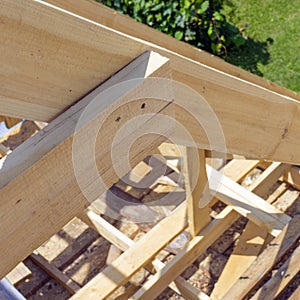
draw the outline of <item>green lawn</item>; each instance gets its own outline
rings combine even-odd
[[[231,54],[226,58],[229,62],[242,67],[265,78],[295,91],[300,92],[300,0],[225,0],[224,10],[228,17],[228,21],[233,23],[244,30],[243,34],[249,37],[241,55]]]

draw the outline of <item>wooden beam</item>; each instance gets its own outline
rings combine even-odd
[[[242,274],[251,264],[255,260],[262,250],[265,244],[265,239],[267,238],[268,234],[267,230],[250,221],[249,221],[245,228],[226,265],[211,294],[211,299],[221,299],[234,284]],[[269,166],[253,184],[249,186],[249,190],[259,196],[263,196],[267,193],[269,188],[289,167],[288,165],[274,162]]]
[[[229,227],[237,220],[239,216],[231,207],[227,207],[224,211],[220,213],[218,217],[200,232],[199,236],[194,237],[162,270],[151,277],[143,286],[131,299],[155,299],[165,288],[172,280],[178,276],[201,254]]]
[[[262,173],[263,174],[249,186],[249,190],[253,191],[256,194],[263,198],[267,197],[270,191],[270,190],[276,182],[280,177],[291,169],[291,165],[278,162],[274,162]]]
[[[210,297],[211,300],[221,300],[226,293],[234,284],[245,270],[250,266],[252,262],[256,259],[265,243],[265,239],[267,236],[267,231],[259,226],[252,222],[248,222],[244,231],[241,235],[239,239],[238,243],[235,247],[233,252],[230,256],[221,275],[216,283],[214,288]]]
[[[75,282],[52,264],[50,263],[42,256],[40,254],[32,253],[30,256],[31,260],[36,264],[55,280],[65,288],[70,294],[74,294],[78,291],[79,291],[81,287]]]
[[[186,206],[184,202],[177,209],[164,219],[161,221],[136,243],[123,253],[120,257],[84,286],[79,292],[74,295],[71,299],[104,299],[110,295],[119,287],[129,281],[130,277],[149,262],[159,251],[177,235],[181,233],[187,226],[186,211]]]
[[[187,199],[187,208],[188,216],[189,230],[191,237],[195,237],[211,220],[210,213],[209,201],[211,197],[209,190],[208,180],[207,178],[206,169],[205,150],[191,148],[189,147],[186,148],[182,147],[183,151],[185,152],[184,156],[185,184],[185,191]]]
[[[21,262],[9,273],[6,275],[6,279],[13,285],[14,285],[24,280],[30,276],[31,276],[32,273],[31,272],[23,262]]]
[[[147,130],[153,130],[159,125],[163,135],[164,129],[166,137],[170,129],[170,124],[160,124],[162,113],[171,114],[173,110],[171,105],[172,95],[166,95],[168,88],[164,85],[161,89],[145,79],[150,76],[169,77],[170,73],[168,65],[168,60],[157,54],[148,52],[138,58],[93,92],[80,101],[35,135],[26,141],[1,161],[0,180],[2,189],[0,191],[0,218],[1,222],[0,245],[0,277],[5,276],[10,270],[78,214],[109,187],[129,171],[126,159],[120,155],[112,162],[111,151],[118,151],[131,145],[131,140],[142,134]],[[135,165],[146,157],[148,149],[156,148],[165,138],[161,136],[146,135],[144,139],[138,140],[131,149],[130,164]],[[113,144],[114,135],[130,119],[144,114],[141,126],[129,128],[124,137]],[[149,99],[149,90],[169,98],[171,102]],[[83,171],[75,176],[74,167],[83,167]],[[86,116],[80,128],[76,128],[79,118]],[[90,174],[90,170],[97,164],[98,174]],[[119,84],[125,81],[137,77],[141,79],[134,80],[129,84]],[[112,166],[118,166],[119,174],[116,174]],[[95,161],[88,163],[89,156],[94,157]],[[83,114],[88,108],[92,108],[88,115]],[[79,155],[78,160],[74,164],[74,155]],[[97,137],[93,148],[92,136]],[[91,107],[91,102],[96,96],[96,101]],[[108,88],[119,83],[117,87],[113,89]],[[99,174],[103,181],[99,185]],[[98,125],[105,121],[100,130]],[[127,102],[138,97],[139,100]],[[96,150],[94,156],[91,148]],[[81,179],[81,187],[77,181]],[[90,197],[89,202],[86,197]]]
[[[208,177],[211,191],[214,192],[216,197],[228,205],[232,205],[239,213],[263,228],[267,229],[272,235],[277,236],[288,222],[289,222],[291,218],[255,194],[247,190],[221,173],[215,170],[208,165],[207,164]]]
[[[269,245],[258,257],[251,265],[239,278],[239,279],[231,288],[221,300],[238,300],[243,298],[250,292],[252,288],[256,286],[272,268],[287,252],[294,244],[298,239],[300,235],[300,215],[296,215],[291,221],[290,223],[286,225],[284,229]]]
[[[172,51],[110,29],[98,23],[73,14],[41,1],[19,0],[15,1],[3,0],[1,4],[2,18],[2,27],[0,38],[6,42],[1,44],[1,75],[4,79],[0,91],[0,114],[31,118],[38,120],[49,121],[104,80],[128,63],[134,58],[146,50],[154,50],[169,58],[175,80],[191,88],[204,97],[220,121],[225,138],[228,152],[240,154],[248,157],[300,164],[299,138],[300,117],[299,102],[289,96],[279,94],[279,90],[273,91],[269,90],[273,85],[261,86],[246,81],[212,68],[198,61],[194,61]],[[196,121],[178,109],[179,122],[185,125],[195,139],[197,146],[207,149],[218,147],[210,144],[204,130],[199,130]],[[187,104],[186,110],[190,113],[200,111],[199,97],[187,99],[190,94],[183,90],[176,95],[175,101]],[[179,135],[182,145],[191,146],[184,135]],[[18,70],[18,76],[13,76],[11,70]],[[22,22],[18,21],[22,14]],[[135,30],[140,25],[136,23]],[[205,119],[209,117],[201,115]],[[219,151],[225,149],[213,149]]]
[[[300,257],[300,245],[295,250],[289,257],[287,260],[277,271],[255,294],[250,300],[258,300],[263,299],[268,300],[272,300],[276,298],[300,271],[300,263],[299,265]]]
[[[125,251],[136,243],[131,240],[131,239],[122,233],[112,225],[106,221],[98,215],[91,211],[88,211],[87,214],[93,225],[100,234],[102,236],[114,245],[118,247],[123,251]],[[198,299],[203,300],[208,300],[208,296],[187,282],[184,278],[180,276],[174,280],[174,283],[170,283],[169,287],[179,294],[188,299],[194,300]],[[164,268],[165,264],[158,259],[154,259],[153,264],[157,272]]]
[[[291,97],[300,100],[300,95],[283,87],[277,85],[231,64],[227,63],[223,60],[211,54],[196,48],[187,43],[175,41],[173,38],[163,33],[157,31],[144,24],[137,24],[133,19],[92,0],[46,0],[46,2],[51,3],[66,10],[116,30],[167,49],[193,60],[198,61],[208,66],[229,74],[273,91],[277,93]]]

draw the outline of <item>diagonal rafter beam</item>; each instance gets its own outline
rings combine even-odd
[[[291,93],[280,94],[280,89],[270,90],[271,84],[261,86],[228,74],[176,53],[171,46],[169,50],[113,30],[98,23],[68,12],[42,1],[20,0],[15,1],[3,0],[0,5],[1,13],[1,26],[0,39],[6,42],[1,43],[1,71],[0,75],[3,79],[0,90],[0,114],[18,117],[24,117],[47,121],[52,119],[81,97],[144,51],[154,50],[170,59],[174,79],[192,88],[205,98],[219,119],[224,132],[228,152],[240,154],[253,158],[264,159],[300,164],[300,117],[299,102],[293,98]],[[195,123],[180,111],[177,111],[179,122],[185,125],[194,137],[199,147],[210,148],[205,132],[195,127]],[[194,99],[188,99],[189,111],[199,110],[199,102]],[[181,137],[181,143],[186,146],[190,146],[185,138]],[[173,39],[175,50],[179,44]],[[17,69],[17,77],[13,71]]]
[[[153,52],[146,52],[120,71],[114,76],[68,110],[35,135],[29,139],[7,156],[1,160],[0,179],[1,188],[0,193],[0,218],[1,222],[0,243],[0,278],[6,275],[18,262],[22,260],[90,204],[85,197],[90,196],[89,201],[94,200],[121,177],[130,171],[126,157],[117,156],[112,163],[111,151],[118,151],[131,145],[131,140],[158,126],[162,134],[168,135],[170,124],[161,122],[162,114],[171,115],[173,111],[172,102],[172,88],[167,86],[160,86],[148,78],[152,76],[165,77],[170,78],[169,60]],[[165,138],[157,135],[147,135],[134,143],[129,152],[130,164],[136,164],[146,157],[151,149],[156,149]],[[114,140],[116,134],[130,119],[138,116],[144,117],[138,128],[135,124],[127,128],[126,135],[117,141]],[[74,167],[83,162],[81,173],[74,174]],[[95,149],[94,160],[89,160],[91,149]],[[96,174],[88,171],[96,165],[98,169]],[[156,95],[163,96],[165,100],[154,99]],[[80,128],[75,127],[84,115]],[[79,154],[79,161],[74,161],[75,154]],[[102,177],[103,182],[99,183],[98,176]],[[96,140],[93,146],[93,133]],[[74,144],[78,137],[80,143]],[[117,165],[119,173],[114,170]],[[89,109],[89,114],[83,114]],[[77,184],[81,179],[81,186]],[[149,95],[154,96],[150,100]]]

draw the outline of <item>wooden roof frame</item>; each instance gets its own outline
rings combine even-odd
[[[262,200],[259,196],[243,188],[226,176],[219,187],[214,183],[218,181],[218,172],[205,165],[205,149],[214,150],[205,133],[178,104],[178,99],[188,95],[177,90],[174,94],[166,92],[168,88],[156,85],[148,77],[172,79],[194,90],[206,100],[217,116],[224,134],[227,153],[244,155],[248,158],[274,160],[278,161],[260,182],[266,182],[271,174],[292,174],[290,164],[300,164],[300,96],[230,65],[218,59],[136,23],[123,16],[117,15],[93,2],[53,0],[44,1],[36,0],[3,0],[0,5],[1,13],[1,27],[0,36],[3,41],[0,45],[1,58],[0,115],[49,122],[47,126],[0,161],[0,220],[1,224],[0,245],[0,277],[4,276],[15,266],[74,217],[79,215],[90,203],[85,196],[88,192],[94,200],[116,182],[119,177],[111,166],[115,163],[120,164],[123,176],[130,170],[122,158],[113,163],[110,156],[113,147],[127,147],[130,140],[146,129],[161,125],[162,136],[148,136],[135,143],[130,154],[130,161],[134,166],[157,148],[171,132],[185,149],[186,179],[186,190],[195,185],[187,200],[187,205],[183,204],[151,230],[146,236],[135,244],[117,233],[109,234],[103,229],[108,226],[90,212],[86,213],[96,228],[125,251],[119,258],[74,295],[72,299],[99,299],[99,292],[103,300],[128,280],[138,269],[146,266],[165,245],[189,226],[192,239],[166,267],[160,262],[156,262],[158,271],[131,299],[151,299],[156,296],[168,285],[193,299],[207,299],[206,295],[195,292],[181,277],[177,278],[187,265],[192,261],[241,215],[246,217],[254,224],[261,226],[266,234],[272,234],[278,242],[285,245],[281,256],[289,249],[284,243],[284,236],[291,226],[295,227],[296,221]],[[107,120],[100,132],[102,142],[95,142],[96,163],[106,183],[100,187],[95,177],[84,179],[83,187],[79,185],[73,169],[73,142],[79,135],[83,145],[88,144],[90,135],[98,131],[98,123]],[[228,207],[212,221],[209,215],[209,202],[199,209],[198,201],[207,191],[206,169],[210,175],[210,190],[216,193],[215,197],[226,203]],[[195,178],[193,164],[195,152],[185,135],[176,136],[177,128],[161,121],[163,115],[174,118],[185,127],[194,139],[202,172],[200,178]],[[113,144],[113,138],[120,126],[130,118],[145,114],[144,123],[138,128],[129,128],[127,135],[117,144]],[[225,297],[238,293],[241,285],[246,293],[259,279],[255,277],[230,289]],[[91,104],[96,96],[101,100],[80,126],[76,126],[84,110]],[[164,94],[168,101],[149,98],[142,92],[147,89]],[[197,98],[191,97],[187,99],[187,110],[194,111],[200,108]],[[270,263],[258,265],[267,254],[257,258],[256,266],[261,267],[261,272],[267,272]],[[258,183],[252,190],[261,192],[262,184]],[[131,84],[120,84],[129,79]],[[251,272],[251,267],[240,272]],[[293,241],[299,237],[293,234]],[[78,151],[84,152],[89,146]],[[137,101],[128,101],[135,97]],[[131,24],[136,27],[133,32]]]

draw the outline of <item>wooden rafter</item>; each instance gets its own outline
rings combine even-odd
[[[89,157],[89,146],[93,144],[90,138],[93,133],[98,133],[97,140],[95,144],[95,162],[105,184],[97,184],[95,180],[98,175],[97,171],[90,179],[87,172],[92,166],[84,166],[82,173],[84,184],[93,193],[92,198],[96,199],[110,186],[118,180],[118,176],[114,171],[111,154],[114,148],[127,147],[131,136],[135,136],[160,123],[158,112],[167,114],[171,114],[173,110],[170,105],[173,95],[169,95],[170,102],[147,99],[146,106],[142,96],[144,89],[154,89],[159,93],[159,87],[149,86],[146,80],[142,80],[141,75],[145,79],[150,76],[168,77],[170,74],[167,59],[155,53],[148,52],[138,58],[97,89],[57,118],[41,131],[32,137],[1,161],[0,180],[2,189],[0,191],[0,218],[1,222],[0,245],[0,259],[2,263],[0,273],[0,277],[9,272],[18,262],[22,260],[86,207],[89,203],[82,191],[85,187],[79,186],[74,172],[73,147],[74,136],[81,142],[74,151],[82,151],[81,157]],[[132,148],[130,158],[133,165],[139,162],[148,155],[148,149],[157,148],[165,138],[150,135],[145,139],[136,143]],[[128,129],[126,136],[112,146],[114,135],[127,120],[142,113],[146,114],[143,123],[138,129],[134,126]],[[75,127],[79,117],[97,95],[97,104],[74,135]],[[119,157],[113,162],[119,167],[119,171],[124,175],[129,171],[125,158]],[[127,79],[133,79],[137,77],[141,79],[128,85],[121,85],[111,90],[106,89]],[[161,124],[161,130],[167,136],[170,129],[168,124]],[[99,125],[108,115],[109,117],[103,125],[100,131]],[[127,103],[127,101],[140,95],[139,100]],[[109,91],[103,94],[102,90]],[[166,92],[166,86],[162,87]]]
[[[272,90],[238,78],[171,51],[110,29],[102,25],[70,13],[41,1],[15,1],[3,0],[1,6],[3,23],[1,33],[6,42],[1,44],[1,54],[2,75],[5,80],[0,91],[1,114],[31,118],[39,120],[49,121],[81,97],[144,51],[153,50],[169,58],[174,79],[192,88],[206,99],[220,121],[224,134],[228,151],[255,158],[267,159],[300,164],[299,137],[300,117],[299,102],[289,96],[284,95]],[[186,122],[187,116],[179,110],[177,119],[188,128],[198,144],[207,149],[211,148],[204,131],[199,130],[192,121]],[[188,99],[188,111],[195,111],[199,105],[199,99]],[[18,77],[10,76],[9,70],[13,68],[18,69]],[[191,147],[182,135],[181,143]],[[23,21],[18,23],[20,13]],[[19,55],[13,55],[12,51],[16,51]],[[18,51],[22,44],[22,52]],[[186,97],[183,94],[176,97]]]

